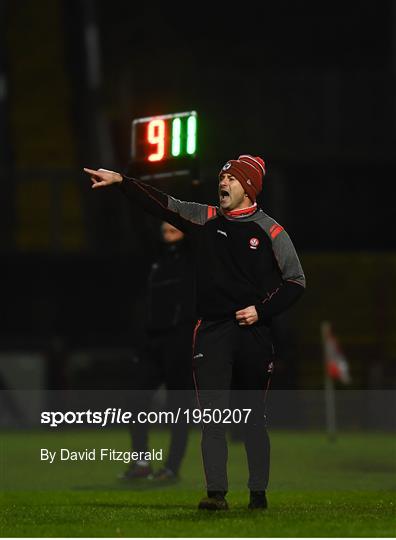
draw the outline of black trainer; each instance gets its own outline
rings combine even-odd
[[[208,496],[202,499],[198,505],[198,509],[203,510],[209,510],[213,511],[222,510],[229,510],[228,504],[225,498],[225,492],[208,492]]]
[[[264,491],[251,491],[250,494],[250,501],[248,507],[248,509],[254,510],[257,509],[267,509],[268,505],[266,497],[266,492]]]

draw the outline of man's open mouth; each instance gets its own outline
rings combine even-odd
[[[220,190],[220,198],[223,199],[226,197],[229,197],[229,192],[225,190]]]

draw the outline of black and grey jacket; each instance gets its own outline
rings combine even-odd
[[[246,217],[233,218],[223,214],[216,206],[181,201],[161,192],[150,185],[125,177],[119,186],[126,196],[153,215],[170,223],[192,237],[191,244],[195,251],[197,274],[197,316],[204,319],[217,319],[234,318],[236,311],[255,304],[259,317],[259,323],[269,324],[272,317],[281,313],[293,304],[303,293],[305,286],[305,277],[299,260],[293,245],[287,233],[279,224],[260,209]]]

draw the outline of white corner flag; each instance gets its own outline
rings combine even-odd
[[[322,336],[324,351],[325,368],[327,376],[334,380],[337,380],[345,384],[349,384],[351,379],[350,380],[349,367],[347,361],[342,351],[338,341],[333,332],[329,322],[322,322]]]
[[[335,400],[334,381],[339,381],[345,384],[350,383],[349,367],[346,359],[342,351],[338,341],[333,332],[329,322],[325,321],[321,325],[321,332],[322,336],[325,384],[326,420],[327,430],[330,440],[335,440],[336,434],[336,413]]]

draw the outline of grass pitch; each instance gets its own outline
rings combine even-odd
[[[272,456],[270,487],[268,491],[269,509],[264,512],[247,510],[248,495],[246,458],[242,443],[231,442],[229,446],[230,511],[219,513],[197,511],[197,502],[205,494],[199,444],[200,433],[191,431],[188,450],[178,483],[165,485],[142,480],[126,485],[119,482],[116,477],[126,466],[119,462],[57,462],[51,465],[40,461],[40,448],[56,449],[61,447],[78,450],[101,448],[130,449],[127,431],[102,430],[98,431],[78,431],[1,433],[1,466],[0,533],[2,537],[63,537],[67,536],[84,537],[205,537],[268,537],[287,536],[342,537],[347,536],[392,537],[396,535],[396,441],[392,434],[341,434],[336,443],[329,443],[323,434],[308,432],[271,432]],[[152,433],[151,441],[154,448],[167,448],[168,434],[158,431]]]

